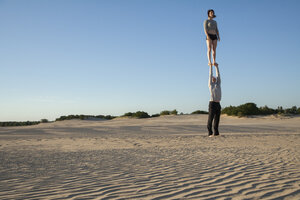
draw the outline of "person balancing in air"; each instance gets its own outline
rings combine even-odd
[[[217,41],[220,41],[220,37],[217,25],[217,22],[214,20],[212,19],[216,17],[214,10],[210,9],[207,13],[208,15],[208,19],[204,21],[204,31],[206,35],[207,51],[208,61],[208,65],[211,66],[211,65],[218,66],[218,63],[216,63],[216,53]],[[213,59],[213,63],[211,63],[211,51],[212,49]]]
[[[221,99],[221,82],[219,70],[218,63],[216,63],[216,54],[217,40],[221,41],[220,40],[219,31],[218,32],[217,22],[212,18],[216,18],[214,10],[210,9],[207,13],[208,15],[208,19],[204,21],[204,31],[206,35],[207,51],[209,70],[209,81],[208,85],[210,92],[209,113],[207,125],[209,138],[213,136],[212,124],[214,121],[214,135],[217,136],[219,135],[219,130],[218,130],[221,111],[221,107],[220,103]],[[216,70],[216,77],[213,76],[213,65],[215,66]],[[213,57],[213,63],[211,63],[211,51],[212,49]]]

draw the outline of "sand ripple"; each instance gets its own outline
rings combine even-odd
[[[186,148],[166,149],[162,148],[150,149],[127,149],[74,152],[32,151],[21,152],[17,151],[8,153],[1,152],[1,186],[0,198],[17,199],[91,199],[195,199],[205,199],[218,198],[223,199],[239,197],[250,198],[292,198],[300,195],[300,169],[298,163],[291,162],[287,153],[283,151],[284,157],[280,159],[271,159],[272,155],[267,152],[255,151],[248,155],[248,149],[236,149],[234,154],[225,152],[229,149],[214,148],[208,150],[202,146],[197,148]],[[282,154],[278,151],[276,157]],[[244,154],[243,158],[239,154]]]
[[[105,127],[107,131],[117,131],[112,135],[105,134],[97,135],[94,127],[89,130],[94,134],[83,137],[71,135],[64,136],[42,137],[38,139],[7,138],[0,148],[0,199],[300,199],[300,134],[296,133],[288,135],[283,132],[272,131],[267,134],[235,133],[216,138],[207,138],[204,133],[198,134],[195,126],[184,128],[177,132],[171,126],[172,131],[163,134],[159,128],[155,134],[140,130],[152,130],[148,127],[117,133],[118,129]],[[52,144],[59,143],[61,148]],[[31,147],[26,141],[32,144]]]

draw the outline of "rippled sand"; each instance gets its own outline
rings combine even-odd
[[[43,124],[27,127],[0,128],[0,199],[277,199],[300,199],[300,117],[286,118],[281,119],[269,117],[247,118],[242,119],[222,116],[220,130],[222,135],[218,137],[208,138],[206,128],[207,115],[185,115],[181,116],[170,116],[147,119],[118,119],[107,121],[85,121],[75,120]]]

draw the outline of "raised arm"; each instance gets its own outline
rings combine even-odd
[[[221,80],[220,76],[219,67],[217,66],[215,66],[216,70],[217,83],[221,84]]]
[[[213,71],[212,66],[211,64],[209,67],[210,68],[209,71],[209,77],[208,86],[210,87],[212,84],[212,72],[213,74],[212,69]]]

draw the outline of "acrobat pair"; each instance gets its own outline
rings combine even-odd
[[[207,125],[208,133],[209,137],[215,136],[219,136],[219,124],[221,112],[221,107],[220,103],[221,99],[221,81],[218,62],[216,64],[216,53],[217,41],[220,41],[220,37],[217,25],[217,22],[212,19],[216,17],[214,10],[210,9],[207,14],[208,14],[208,19],[204,21],[204,30],[206,35],[207,51],[209,70],[209,80],[208,85],[210,93],[209,112]],[[216,77],[213,76],[213,67],[211,66],[215,66],[216,70]],[[211,50],[213,55],[213,64],[211,61]],[[213,130],[212,127],[212,122],[213,124]]]

